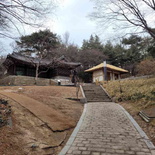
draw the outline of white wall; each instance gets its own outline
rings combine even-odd
[[[104,76],[103,69],[100,69],[93,72],[93,82],[96,82],[99,81],[97,82],[104,81]],[[108,69],[107,74],[108,74],[107,77],[108,75],[108,80],[116,80],[116,77],[115,77],[117,74],[119,80],[120,78],[120,73],[115,71],[109,71]]]
[[[97,70],[93,72],[93,82],[102,81],[104,80],[103,70],[101,69],[99,70]]]

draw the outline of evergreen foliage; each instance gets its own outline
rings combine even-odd
[[[20,37],[19,41],[16,41],[17,46],[20,53],[28,55],[32,55],[30,54],[34,53],[38,56],[39,56],[46,52],[46,53],[54,49],[59,47],[60,43],[58,39],[58,38],[57,34],[56,34],[52,32],[49,32],[51,31],[47,29],[45,30],[40,30],[39,32],[35,32],[29,35],[24,36]]]
[[[47,30],[41,31],[30,34],[32,35],[23,36],[16,42],[18,51],[23,54],[30,55],[34,53],[39,57],[48,54],[48,58],[51,59],[55,57],[61,57],[63,54],[69,61],[76,62],[80,62],[83,67],[80,71],[79,76],[86,82],[90,82],[91,75],[86,75],[83,71],[101,63],[105,60],[110,64],[127,69],[133,75],[139,74],[137,69],[142,67],[137,67],[138,63],[140,65],[145,63],[139,63],[145,59],[151,58],[155,58],[155,44],[153,39],[149,37],[143,37],[136,35],[132,35],[128,37],[122,39],[120,43],[112,44],[112,42],[108,41],[104,44],[100,40],[99,36],[95,35],[91,35],[88,40],[83,40],[82,48],[80,48],[73,44],[68,43],[64,44],[61,40],[61,38],[54,33]]]

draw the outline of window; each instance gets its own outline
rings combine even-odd
[[[25,68],[20,66],[17,66],[16,69],[16,75],[25,75]]]
[[[33,68],[27,68],[27,76],[31,76],[35,77],[35,69]]]

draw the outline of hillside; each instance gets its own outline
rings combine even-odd
[[[0,150],[1,154],[10,155],[10,151],[13,154],[20,155],[31,154],[29,155],[48,154],[57,155],[62,148],[69,137],[81,115],[83,109],[83,105],[79,102],[67,99],[68,98],[76,98],[76,87],[42,86],[32,86],[34,87],[29,86],[19,87],[15,86],[13,87],[0,87],[0,98],[7,100],[12,107],[12,126],[5,126],[0,128],[0,138],[3,139],[0,143],[1,143]]]
[[[139,111],[149,109],[147,110],[154,109],[155,109],[155,78],[145,78],[143,79],[137,79],[127,80],[115,81],[111,81],[104,85],[104,86],[108,92],[115,102],[117,102],[123,106],[134,118],[147,134],[154,144],[155,144],[155,119],[150,122],[151,123],[146,123],[145,121],[141,119],[139,115],[138,116]]]

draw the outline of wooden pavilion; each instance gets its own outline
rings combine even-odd
[[[114,66],[109,64],[106,64],[107,72],[107,78],[108,82],[110,80],[116,80],[121,79],[121,74],[128,73],[128,71],[119,67]],[[102,63],[89,69],[85,70],[85,72],[92,73],[92,76],[93,82],[98,82],[105,81],[104,76],[104,64]]]

